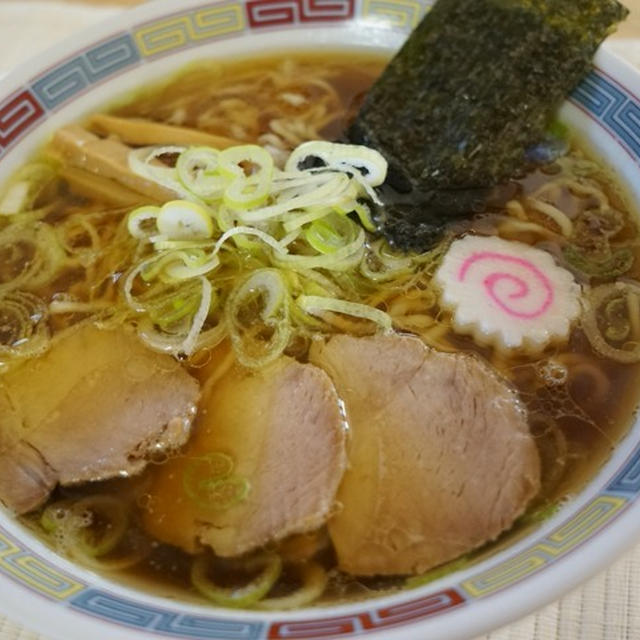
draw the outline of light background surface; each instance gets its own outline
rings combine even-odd
[[[640,545],[609,569],[559,601],[516,623],[475,640],[640,640]],[[62,39],[72,39],[76,31],[137,4],[139,0],[0,0],[0,77],[17,64]],[[631,16],[607,45],[640,68],[640,0],[625,0],[625,4],[631,9]],[[19,624],[0,616],[0,640],[50,640],[45,636],[31,632]],[[440,640],[435,638],[407,637],[407,640]]]

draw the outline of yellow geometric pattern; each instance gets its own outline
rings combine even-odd
[[[516,556],[481,574],[477,575],[461,584],[462,588],[471,596],[482,597],[500,590],[537,571],[580,544],[614,517],[629,502],[626,498],[608,495],[598,497],[588,504],[569,521],[542,541]]]
[[[191,35],[192,39],[197,40],[218,36],[242,30],[244,27],[244,19],[242,9],[239,4],[229,4],[223,7],[210,7],[194,13],[192,17],[195,28]]]
[[[64,600],[84,589],[85,585],[72,579],[29,553],[16,546],[13,541],[0,532],[0,571],[13,576],[20,582],[42,594],[58,600]]]
[[[373,18],[379,18],[386,24],[394,28],[399,28],[407,31],[412,29],[419,23],[425,12],[425,6],[421,2],[414,0],[364,0],[362,12],[364,17]]]
[[[138,48],[143,56],[151,56],[188,45],[189,43],[218,37],[245,29],[245,23],[241,5],[236,3],[229,3],[224,5],[210,6],[193,12],[189,14],[173,17],[135,30],[134,35]]]

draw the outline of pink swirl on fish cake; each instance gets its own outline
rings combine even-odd
[[[485,260],[495,260],[515,264],[529,272],[539,283],[545,291],[545,298],[539,308],[529,312],[517,311],[506,302],[500,299],[496,290],[498,284],[502,281],[509,280],[517,286],[516,290],[508,295],[508,299],[521,299],[526,297],[531,291],[529,284],[520,277],[511,273],[496,271],[485,278],[483,283],[490,298],[506,313],[511,316],[526,319],[536,318],[546,313],[553,302],[554,292],[550,281],[544,273],[528,260],[506,254],[485,251],[475,253],[467,258],[463,263],[458,274],[458,281],[464,281],[468,272],[477,262]]]

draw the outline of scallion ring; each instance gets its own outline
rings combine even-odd
[[[193,561],[191,569],[191,581],[193,585],[203,596],[219,605],[229,607],[248,607],[253,605],[263,598],[271,589],[281,574],[282,568],[282,562],[278,554],[268,553],[262,553],[246,559],[234,561],[245,571],[253,571],[260,570],[258,574],[246,584],[238,587],[223,587],[217,584],[210,575],[215,567],[211,557],[207,555],[201,555]]]
[[[192,147],[180,153],[176,165],[177,176],[184,187],[192,193],[202,199],[208,201],[221,199],[229,182],[228,178],[220,174],[219,151],[209,147]]]
[[[302,295],[297,298],[296,303],[304,312],[314,315],[320,315],[325,311],[340,313],[368,320],[375,323],[384,330],[391,330],[392,326],[392,319],[388,314],[378,309],[367,305],[329,298],[317,296],[312,296]]]

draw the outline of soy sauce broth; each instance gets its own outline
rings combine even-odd
[[[381,56],[336,52],[319,55],[300,53],[231,62],[207,62],[186,70],[162,86],[153,86],[121,100],[110,112],[120,116],[140,117],[232,137],[240,141],[276,145],[274,135],[292,147],[298,138],[339,139],[386,62]],[[505,357],[478,346],[469,338],[448,330],[434,338],[428,331],[415,331],[428,343],[439,349],[475,353],[486,359],[518,389],[532,416],[532,426],[543,461],[543,492],[531,506],[527,515],[497,543],[486,546],[462,562],[469,563],[526,534],[538,521],[534,516],[574,496],[602,465],[629,428],[640,396],[640,365],[623,365],[596,355],[580,329],[575,329],[567,346],[550,349],[538,357]],[[203,601],[189,582],[190,555],[148,538],[149,556],[132,568],[108,574],[110,578],[157,594],[188,601]],[[95,215],[108,242],[128,209],[115,210],[99,200],[78,194],[61,178],[53,194],[43,194],[39,205],[52,205],[45,220],[63,222],[75,214]],[[51,501],[99,493],[125,497],[131,517],[131,527],[144,537],[139,515],[150,506],[147,486],[161,461],[155,461],[140,477],[57,490]],[[359,579],[339,573],[330,543],[319,549],[317,559],[332,575],[321,604],[363,598],[405,586],[405,578]],[[635,263],[626,277],[640,278],[640,254],[636,224],[621,189],[603,169],[593,177],[613,206],[624,214],[624,227],[614,240],[634,247]],[[126,250],[133,251],[133,244],[125,240],[95,283],[115,302],[119,292],[114,284],[129,265]],[[48,299],[56,295],[73,293],[87,275],[80,269],[66,273],[39,293]],[[549,387],[540,383],[540,367],[552,357],[565,363],[567,383]],[[498,208],[468,224],[461,232],[497,233],[506,211]],[[557,175],[552,171],[538,171],[515,184],[515,199],[519,201]],[[84,319],[83,314],[57,316],[57,330]],[[509,238],[538,243],[539,239],[524,232],[510,232]],[[569,156],[588,159],[588,155],[575,143]],[[33,530],[39,531],[38,514],[24,519]],[[207,367],[191,367],[191,374],[202,378]],[[439,311],[439,323],[447,325],[447,315]],[[296,587],[285,580],[280,590]],[[554,420],[559,433],[544,422]]]

